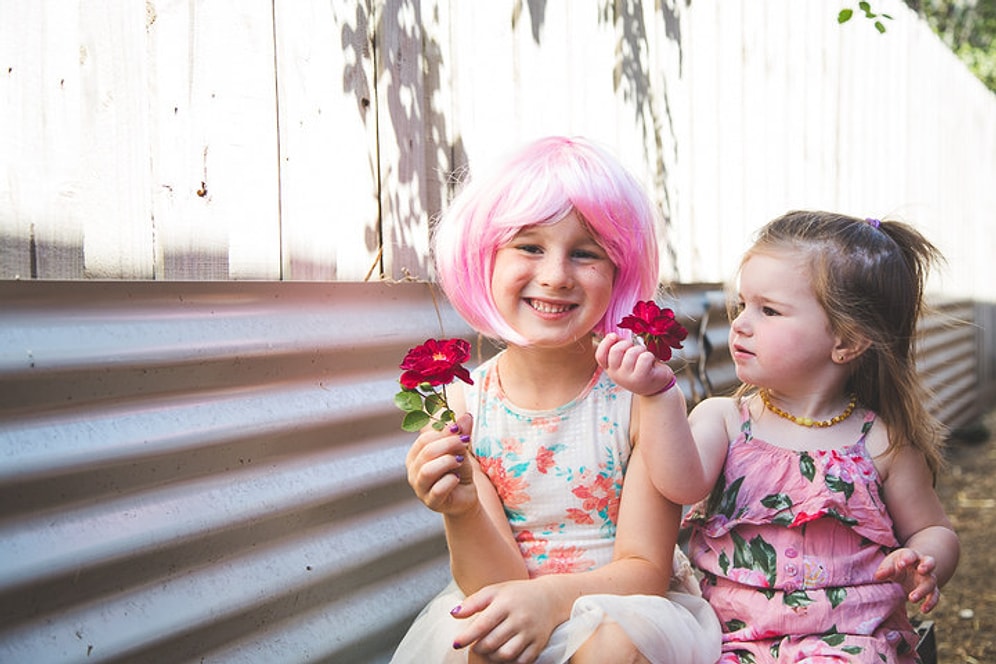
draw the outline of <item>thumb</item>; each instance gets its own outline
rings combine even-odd
[[[912,564],[916,564],[916,556],[910,549],[902,548],[894,551],[887,555],[882,561],[875,573],[874,578],[878,580],[894,580],[900,577],[904,570]]]
[[[454,424],[458,427],[461,434],[470,435],[473,429],[473,416],[469,413],[464,413],[455,419]]]

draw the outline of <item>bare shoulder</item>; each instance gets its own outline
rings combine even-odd
[[[916,463],[918,456],[920,461],[924,461],[923,456],[909,444],[905,441],[895,449],[890,451],[889,446],[889,427],[879,418],[865,436],[864,447],[872,459],[880,478],[884,483],[889,477],[894,465],[898,462],[902,464]]]
[[[694,419],[703,418],[711,420],[721,419],[726,420],[731,418],[736,422],[739,418],[739,411],[738,402],[734,399],[730,397],[710,397],[697,404],[693,409],[690,415],[690,419]]]
[[[712,397],[704,400],[695,406],[689,416],[689,421],[694,431],[716,436],[722,431],[724,444],[735,437],[740,425],[740,414],[738,401],[730,397]]]

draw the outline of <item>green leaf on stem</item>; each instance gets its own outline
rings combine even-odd
[[[421,395],[411,390],[402,390],[395,395],[394,400],[395,405],[401,410],[407,413],[422,410],[422,406],[423,400]]]
[[[418,432],[430,421],[430,417],[424,412],[419,410],[408,412],[405,416],[402,423],[402,430],[409,432]]]

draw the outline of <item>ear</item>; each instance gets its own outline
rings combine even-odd
[[[846,364],[862,355],[871,345],[871,341],[863,336],[847,339],[838,338],[832,354],[832,361],[839,364]]]

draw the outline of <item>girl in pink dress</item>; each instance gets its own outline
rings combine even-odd
[[[636,402],[595,364],[593,337],[613,330],[638,301],[652,297],[658,285],[657,216],[643,189],[605,150],[586,140],[552,137],[529,144],[492,175],[477,175],[448,208],[436,227],[433,246],[439,283],[457,311],[483,335],[504,341],[505,349],[472,372],[473,385],[453,384],[446,390],[456,423],[440,432],[428,427],[414,442],[406,461],[409,482],[420,499],[443,517],[454,580],[418,615],[394,654],[396,663],[493,662],[671,662],[711,664],[720,656],[720,626],[712,609],[701,597],[685,557],[676,549],[681,507],[660,495],[649,479],[634,426]]]
[[[684,425],[684,403],[672,394],[641,398],[639,425],[653,482],[671,501],[695,504],[684,520],[691,527],[690,558],[703,575],[702,590],[723,624],[723,663],[808,662],[916,662],[916,636],[906,613],[907,600],[928,613],[939,600],[939,589],[955,573],[960,544],[932,485],[941,464],[941,427],[925,410],[913,347],[927,269],[940,258],[937,249],[907,224],[818,212],[791,212],[767,224],[741,262],[729,346],[743,387],[731,398],[710,398],[697,405]],[[670,380],[670,370],[629,340],[608,334],[596,356],[617,383],[641,395]]]

